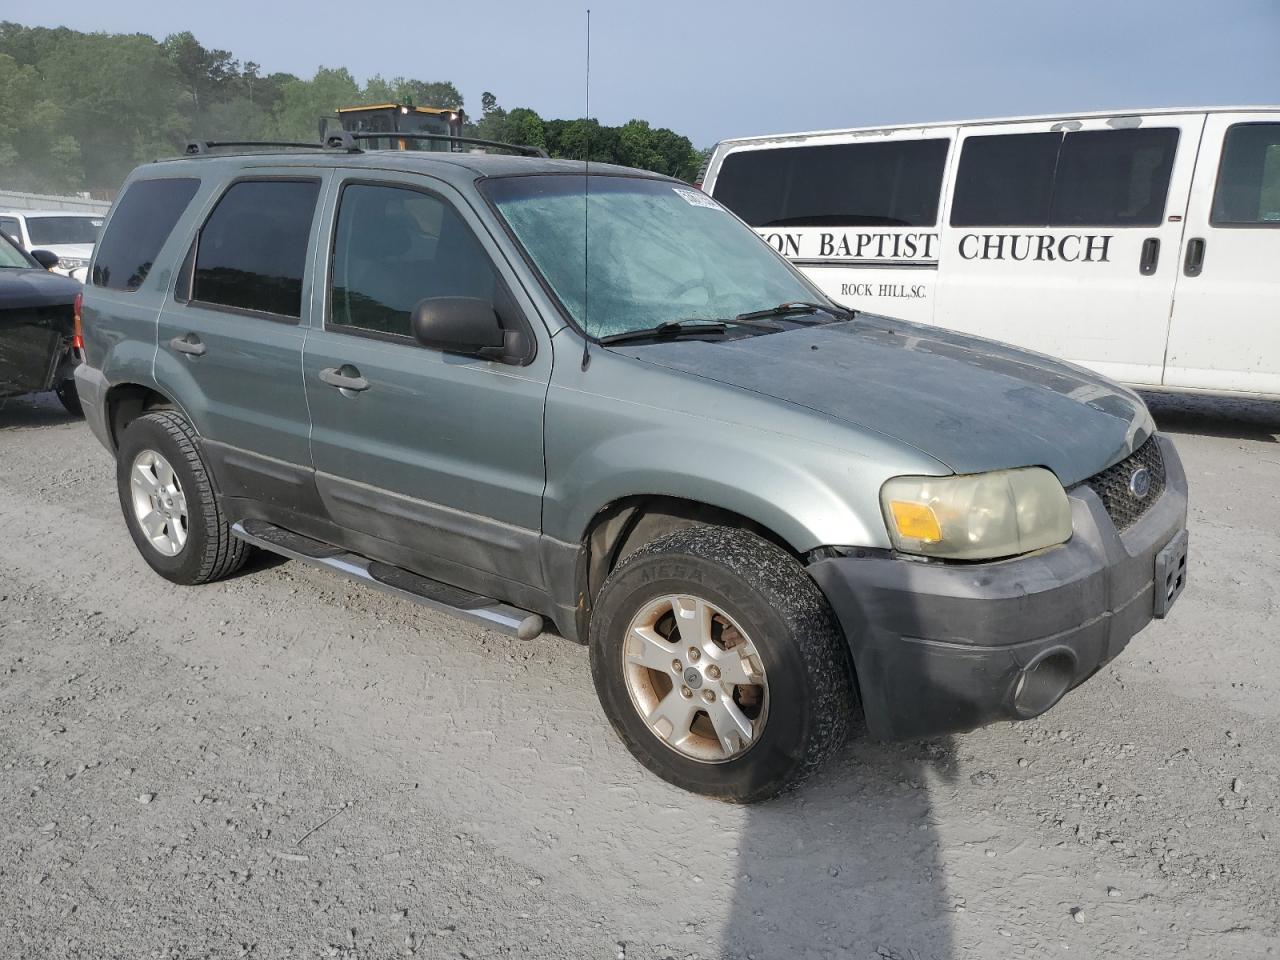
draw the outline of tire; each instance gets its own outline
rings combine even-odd
[[[180,414],[172,411],[158,411],[136,418],[125,428],[117,454],[117,484],[120,503],[129,532],[144,560],[163,578],[182,585],[202,584],[222,579],[241,568],[252,551],[248,544],[233,535],[216,499],[207,469],[200,454],[194,430]],[[185,503],[185,522],[180,521],[176,504],[172,504],[175,518],[165,524],[166,533],[154,539],[144,528],[134,501],[136,494],[133,477],[135,464],[156,477],[169,475],[153,462],[157,455],[171,468],[177,494]],[[168,552],[156,544],[167,541]],[[176,539],[183,542],[173,550]]]
[[[73,417],[82,418],[84,414],[74,379],[66,379],[59,383],[54,389],[55,394],[66,410]]]
[[[827,600],[792,556],[753,533],[723,527],[703,526],[681,530],[649,543],[625,558],[602,586],[593,613],[589,638],[592,675],[605,713],[628,749],[647,769],[682,789],[733,802],[749,803],[767,799],[801,785],[844,742],[856,702],[848,653]],[[726,709],[729,699],[754,728],[749,742],[735,731],[726,745],[709,711]],[[684,740],[684,713],[679,726],[658,719],[659,733],[646,718],[666,711],[654,703],[667,703],[676,714],[682,710],[677,694],[694,705],[704,696],[711,705],[695,717]],[[677,598],[683,615],[690,615],[690,637],[699,633],[717,646],[694,662],[676,624],[676,603],[668,604],[667,597]],[[748,679],[763,679],[759,685],[728,685],[714,679],[729,676],[734,658],[723,648],[731,629],[733,651],[754,650],[738,662]],[[701,629],[690,599],[704,601],[712,612],[709,628]],[[686,681],[691,667],[710,672],[712,661],[725,664],[725,670]],[[632,628],[658,640],[679,640],[670,648],[639,638]],[[669,648],[672,674],[663,683],[661,669]],[[669,606],[672,619],[660,612]]]

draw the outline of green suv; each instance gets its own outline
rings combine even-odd
[[[234,573],[254,548],[275,551],[522,638],[550,630],[587,645],[600,702],[622,741],[649,770],[684,788],[733,801],[762,800],[802,781],[838,748],[859,709],[872,737],[921,738],[1040,714],[1106,662],[1180,594],[1186,575],[1186,481],[1177,455],[1135,394],[1085,370],[1004,345],[838,307],[717,202],[683,183],[636,170],[521,155],[361,150],[349,140],[339,147],[198,155],[139,167],[127,180],[96,249],[83,305],[86,361],[75,374],[90,426],[115,458],[124,521],[147,564],[174,584],[202,584]]]

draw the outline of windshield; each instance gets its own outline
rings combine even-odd
[[[537,175],[491,179],[481,186],[580,329],[597,338],[650,328],[664,322],[724,319],[790,301],[825,301],[821,294],[791,270],[761,239],[712,199],[697,190],[666,181],[601,175],[589,177],[589,207],[584,207],[584,177],[580,175]],[[589,211],[589,248],[584,252],[584,209]]]
[[[36,265],[4,235],[0,235],[0,268],[30,268]]]
[[[27,228],[32,247],[61,244],[96,244],[104,220],[99,217],[77,216],[42,216],[27,218]]]

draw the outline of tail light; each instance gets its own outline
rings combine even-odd
[[[74,301],[73,312],[73,330],[72,345],[73,349],[82,353],[84,348],[82,316],[82,305],[83,297],[82,293],[77,293]]]

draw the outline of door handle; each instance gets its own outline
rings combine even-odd
[[[348,364],[344,364],[341,368],[325,368],[320,371],[319,377],[322,382],[342,390],[361,391],[368,389],[369,383],[365,378],[361,376],[356,368]]]
[[[1144,240],[1141,251],[1140,266],[1140,274],[1147,276],[1155,274],[1159,260],[1160,242],[1159,238],[1152,237]]]
[[[1189,277],[1195,277],[1200,275],[1203,267],[1206,241],[1202,238],[1194,238],[1188,241],[1184,264],[1184,274]]]
[[[200,356],[206,354],[207,348],[196,334],[189,333],[182,337],[176,337],[169,341],[169,345],[174,351],[193,356]]]

